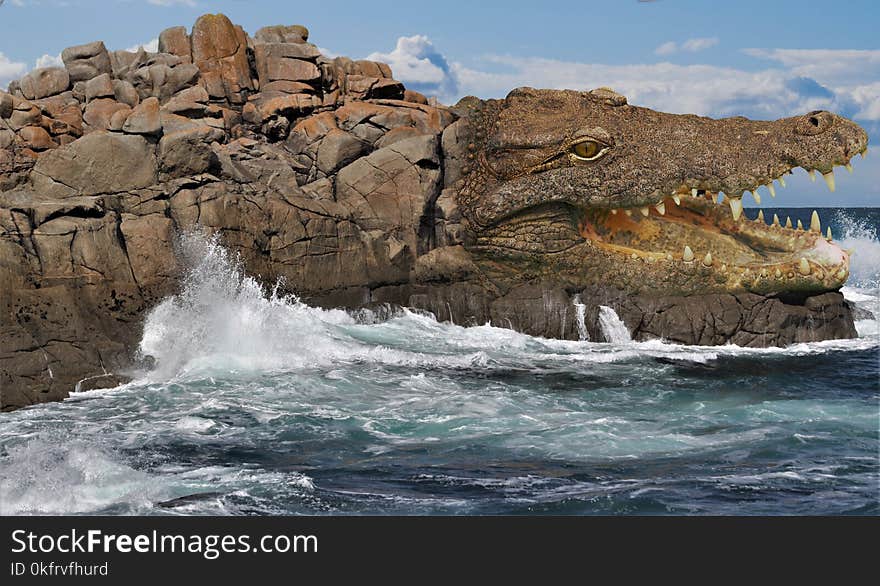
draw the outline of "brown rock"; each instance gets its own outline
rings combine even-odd
[[[418,104],[427,105],[428,101],[426,97],[422,94],[413,90],[405,90],[403,99],[408,102],[416,103]]]
[[[244,103],[247,93],[254,89],[247,54],[247,36],[241,28],[233,25],[225,15],[219,14],[215,15],[209,14],[199,18],[193,28],[191,39],[193,61],[200,71],[204,85],[210,96],[216,98],[225,98],[231,103],[239,104]]]
[[[318,149],[316,164],[318,169],[326,175],[330,175],[340,168],[353,161],[369,150],[370,145],[346,132],[338,129],[331,129],[322,140]]]
[[[125,123],[132,111],[129,109],[122,109],[113,113],[110,119],[108,131],[109,130],[116,132],[122,132]]]
[[[105,193],[118,193],[147,187],[156,183],[156,160],[151,146],[140,136],[98,132],[93,132],[66,146],[51,151],[40,158],[35,167],[36,177],[44,177],[74,189],[79,194],[87,196]]]
[[[180,26],[170,28],[163,31],[159,36],[159,52],[164,53],[169,53],[178,56],[185,62],[192,63],[192,52],[189,37],[185,27]]]
[[[11,129],[4,128],[0,127],[0,150],[7,149],[14,142],[16,135]]]
[[[115,98],[115,88],[110,75],[105,73],[86,81],[85,86],[85,96],[88,103],[97,98]]]
[[[67,90],[70,85],[70,78],[67,71],[64,68],[56,67],[34,69],[20,80],[20,86],[23,96],[30,100],[43,98],[59,94]]]
[[[261,91],[266,92],[278,92],[292,94],[302,93],[309,94],[313,94],[317,91],[314,86],[301,82],[293,81],[279,80],[277,81],[272,81],[264,85],[261,83]]]
[[[137,91],[132,84],[124,80],[113,80],[114,94],[116,100],[133,108],[141,101]]]
[[[85,123],[90,131],[99,130],[109,130],[111,119],[116,112],[121,111],[130,112],[131,108],[112,99],[104,98],[100,98],[89,103],[86,108],[83,117]]]
[[[269,43],[302,43],[307,41],[310,33],[306,27],[299,25],[285,26],[279,25],[264,27],[258,30],[255,35],[255,39],[260,42]]]
[[[202,173],[208,170],[213,159],[213,153],[210,146],[212,142],[222,140],[224,136],[223,132],[205,125],[201,125],[189,129],[165,134],[159,143],[159,162],[161,170],[173,176],[184,176]]]
[[[59,95],[35,101],[34,104],[47,116],[54,121],[48,123],[51,134],[58,134],[69,133],[77,137],[81,135],[83,130],[83,123],[81,106],[79,101],[75,99],[71,91]],[[55,123],[62,123],[67,129],[62,131],[60,126]]]
[[[315,64],[303,60],[278,57],[270,57],[263,63],[263,67],[258,69],[261,84],[267,84],[272,81],[277,81],[281,80],[306,82],[320,79],[321,75],[320,71]]]
[[[141,102],[131,113],[127,118],[122,128],[123,131],[130,134],[156,135],[162,133],[162,127],[159,110],[159,100],[154,97],[150,97]]]
[[[25,145],[35,151],[41,151],[50,149],[59,146],[52,139],[47,131],[40,127],[29,126],[22,129],[18,132],[18,136],[22,139]]]
[[[205,114],[209,98],[207,91],[201,86],[195,86],[177,93],[163,107],[164,110],[173,113],[191,117],[197,117]]]
[[[112,73],[112,63],[108,52],[102,41],[97,41],[92,43],[67,48],[62,53],[62,58],[68,73],[71,82],[84,81],[95,77],[103,73]]]
[[[8,119],[11,115],[14,109],[14,104],[12,96],[4,92],[0,92],[0,119]]]

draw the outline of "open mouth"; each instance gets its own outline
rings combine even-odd
[[[765,218],[762,210],[753,221],[744,217],[741,197],[729,198],[715,192],[683,187],[651,206],[612,209],[590,208],[582,212],[579,233],[594,246],[648,263],[684,263],[712,273],[713,280],[732,288],[741,288],[757,292],[830,290],[842,286],[849,275],[849,253],[833,243],[830,227],[823,232],[820,216],[814,210],[809,226],[776,216]],[[833,173],[823,175],[830,190],[834,190]],[[749,189],[760,204],[758,190]],[[767,188],[774,197],[776,188],[771,184]]]

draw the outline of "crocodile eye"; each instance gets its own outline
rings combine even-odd
[[[606,146],[596,141],[590,140],[586,140],[577,143],[571,147],[571,154],[578,160],[590,161],[595,160],[602,156],[608,150]]]

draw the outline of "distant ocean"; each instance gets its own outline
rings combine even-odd
[[[491,326],[464,328],[405,311],[384,322],[317,309],[262,291],[219,245],[193,242],[202,252],[180,297],[159,304],[147,320],[141,348],[157,358],[157,369],[117,389],[78,393],[66,401],[0,414],[0,514],[732,514],[880,514],[880,331],[877,318],[858,321],[859,339],[802,344],[785,349],[681,346],[657,342],[633,343],[616,331],[613,344],[538,339]],[[880,318],[880,208],[818,210],[838,241],[856,250],[845,297]],[[811,209],[763,209],[768,222],[774,212],[808,224]],[[613,330],[614,315],[601,325]]]

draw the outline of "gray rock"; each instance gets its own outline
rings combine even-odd
[[[127,105],[132,108],[136,107],[140,101],[140,98],[137,91],[132,84],[124,80],[113,80],[114,95],[117,101]]]
[[[104,73],[112,74],[112,63],[108,52],[103,42],[97,41],[91,43],[67,48],[62,53],[62,58],[70,78],[70,82],[85,81]]]
[[[164,135],[159,144],[159,159],[160,169],[164,172],[176,176],[183,176],[206,172],[210,167],[214,157],[211,147],[212,142],[222,140],[224,132],[203,124],[186,130],[181,130]]]
[[[110,75],[106,73],[104,73],[85,82],[85,93],[86,101],[89,102],[97,98],[115,98],[115,87]]]
[[[38,160],[34,169],[37,178],[45,178],[71,188],[81,195],[93,195],[105,193],[117,193],[144,188],[157,183],[156,161],[152,147],[140,136],[93,132],[70,144],[47,153]]]
[[[319,144],[317,156],[317,168],[328,176],[340,168],[353,161],[370,150],[370,145],[346,132],[338,129],[332,129]]]

